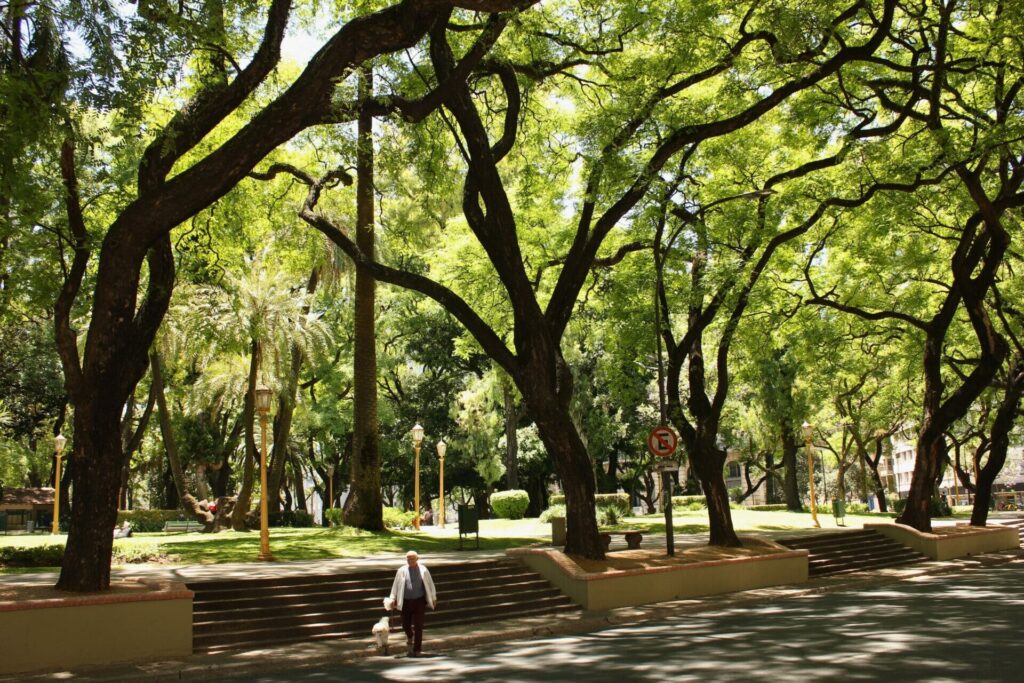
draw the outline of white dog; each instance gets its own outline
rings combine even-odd
[[[388,655],[388,647],[390,632],[390,616],[383,616],[372,628],[372,633],[375,640],[378,654],[384,655]]]

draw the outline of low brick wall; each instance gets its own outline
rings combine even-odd
[[[771,586],[801,583],[808,580],[808,554],[806,550],[793,550],[773,544],[774,552],[753,557],[740,557],[642,569],[610,570],[597,573],[584,571],[575,562],[560,551],[549,549],[523,548],[509,549],[506,554],[522,561],[549,580],[579,605],[588,610],[601,610],[746,590]]]
[[[25,588],[26,599],[19,599],[14,588],[14,599],[0,601],[0,637],[3,653],[0,657],[0,674],[63,670],[77,667],[189,656],[192,651],[192,593],[180,582],[132,582],[122,584],[113,591],[95,594],[67,594],[57,597],[33,598],[38,589]]]
[[[866,523],[863,528],[874,530],[935,560],[948,560],[967,556],[1017,548],[1020,546],[1018,532],[1015,528],[998,526],[980,527],[956,526],[939,533],[926,533],[909,526],[895,523]]]

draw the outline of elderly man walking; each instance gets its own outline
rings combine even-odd
[[[418,561],[417,551],[411,550],[406,554],[407,564],[398,569],[389,598],[391,607],[397,606],[402,612],[402,626],[407,638],[407,654],[416,658],[422,654],[422,641],[426,605],[430,605],[431,609],[436,609],[437,601],[435,588],[428,569]]]

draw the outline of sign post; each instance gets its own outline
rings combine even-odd
[[[647,447],[654,456],[664,460],[656,468],[662,472],[662,483],[666,532],[666,547],[668,556],[674,556],[674,536],[672,506],[672,484],[671,471],[678,469],[678,464],[668,459],[676,450],[678,443],[678,436],[669,426],[661,425],[651,431],[647,439]]]

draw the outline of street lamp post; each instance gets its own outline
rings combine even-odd
[[[811,424],[805,421],[802,426],[807,456],[809,473],[809,487],[810,507],[813,521],[816,528],[820,528],[820,524],[817,517],[816,500],[816,495],[814,481],[814,467],[812,446],[813,428]]]
[[[68,439],[61,434],[59,434],[54,438],[56,459],[55,468],[54,508],[51,533],[55,535],[59,533],[59,509],[61,486],[60,482],[61,470],[61,455]]]
[[[414,529],[419,530],[421,525],[420,514],[420,453],[424,432],[423,428],[417,423],[412,430],[415,452],[414,496],[414,501],[415,515],[413,521]]]
[[[268,502],[267,475],[267,428],[268,416],[272,395],[272,390],[261,383],[255,390],[255,400],[256,408],[260,415],[261,429],[260,479],[261,483],[260,522],[260,543],[259,560],[274,561],[270,550],[269,541]]]
[[[437,444],[437,450],[440,461],[440,487],[439,510],[439,515],[438,524],[439,528],[444,528],[445,524],[445,501],[444,478],[444,460],[447,448],[447,444],[442,439]]]

